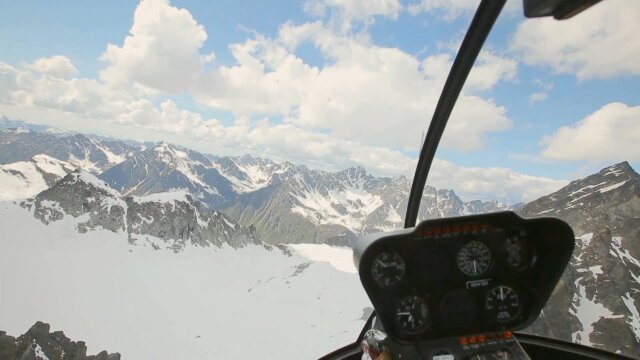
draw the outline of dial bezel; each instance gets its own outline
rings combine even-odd
[[[478,240],[471,240],[461,246],[456,255],[456,263],[458,270],[468,277],[478,277],[488,273],[493,264],[493,254],[489,246],[483,242]],[[474,248],[481,248],[486,257],[482,263],[474,261],[474,270],[466,269],[464,262],[469,261],[461,258],[467,252]],[[469,254],[465,256],[470,256],[475,254]]]
[[[406,263],[400,254],[391,250],[385,250],[377,254],[373,259],[371,265],[371,275],[375,283],[380,287],[384,289],[389,289],[398,285],[404,277],[406,273]],[[388,269],[392,266],[401,273],[388,281],[382,281],[386,276],[388,279],[388,275],[381,273],[383,267]],[[390,265],[391,261],[399,262],[399,265]],[[383,257],[387,257],[386,259],[382,259]]]

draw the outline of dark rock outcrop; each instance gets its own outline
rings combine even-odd
[[[38,321],[24,334],[15,339],[13,336],[7,335],[5,331],[0,331],[0,359],[5,360],[116,360],[120,360],[122,356],[118,353],[110,353],[103,351],[96,355],[87,356],[87,347],[83,341],[72,341],[64,335],[63,331],[58,331],[50,332],[50,326],[49,324]]]

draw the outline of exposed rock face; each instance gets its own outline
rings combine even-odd
[[[603,169],[597,173],[582,179],[573,181],[568,185],[556,192],[526,204],[519,212],[525,216],[552,216],[560,218],[568,222],[573,228],[577,235],[595,232],[598,227],[605,226],[609,228],[615,236],[623,237],[624,247],[636,258],[640,258],[640,228],[640,175],[633,170],[627,161]]]
[[[86,356],[87,348],[84,342],[81,341],[75,342],[66,337],[62,331],[50,332],[50,325],[42,322],[38,321],[24,334],[16,338],[6,334],[4,331],[0,331],[0,359],[5,360],[121,360],[120,353],[110,353],[103,351],[96,355]]]
[[[78,225],[78,230],[83,233],[98,226],[116,232],[125,229],[124,217],[126,210],[126,204],[119,198],[119,194],[89,173],[78,171],[68,175],[54,186],[42,192],[35,197],[34,206],[34,216],[46,224],[52,221],[61,219],[67,214],[77,218],[86,215],[87,219],[81,221]]]
[[[188,242],[197,246],[220,246],[227,244],[233,247],[242,247],[248,244],[261,244],[254,229],[242,227],[235,223],[226,216],[216,211],[206,211],[199,202],[186,192],[161,193],[143,197],[127,197],[123,199],[118,192],[110,188],[105,182],[86,172],[78,171],[68,175],[52,187],[39,194],[32,200],[24,201],[21,205],[32,210],[35,217],[46,224],[60,220],[68,216],[77,219],[77,230],[82,233],[101,228],[115,232],[126,232],[130,243],[145,242],[156,248],[167,247],[180,252]]]
[[[640,264],[636,255],[640,244],[640,176],[625,162],[614,165],[584,179],[573,181],[565,188],[528,204],[520,210],[524,216],[557,216],[568,222],[579,237],[574,256],[541,316],[528,331],[532,333],[590,345],[610,350],[617,350],[632,356],[640,354]]]
[[[236,194],[232,189],[232,184],[216,170],[209,159],[204,155],[188,149],[165,143],[160,143],[153,147],[136,153],[128,159],[104,172],[99,177],[104,180],[113,188],[125,195],[145,196],[150,194],[169,191],[173,189],[182,189],[192,194],[200,199],[204,206],[214,209],[234,198]]]
[[[411,184],[407,177],[387,178],[378,178],[368,174],[361,166],[334,173],[311,170],[303,166],[292,166],[270,179],[269,185],[258,190],[240,195],[224,211],[244,225],[253,224],[266,242],[273,243],[287,242],[292,243],[329,243],[348,245],[359,235],[402,228]],[[424,219],[495,211],[509,209],[507,205],[496,202],[475,201],[465,204],[452,190],[440,189],[426,186],[421,203],[419,218]]]
[[[66,162],[96,174],[101,172],[124,160],[139,148],[120,141],[106,140],[79,134],[64,133],[60,134],[33,131],[22,128],[15,129],[0,130],[0,164],[4,164],[22,161],[28,161],[37,155],[44,154],[56,159]]]
[[[204,212],[199,208],[199,203],[195,201],[191,195],[184,193],[169,193],[165,195],[176,196],[172,199],[164,199],[152,195],[148,197],[127,197],[127,228],[130,242],[134,243],[141,239],[146,239],[150,236],[159,239],[169,239],[173,240],[172,248],[176,251],[181,250],[188,242],[201,246],[215,246],[219,247],[226,243],[236,248],[251,244],[260,244],[254,229],[242,227],[233,222],[226,216],[216,211]]]

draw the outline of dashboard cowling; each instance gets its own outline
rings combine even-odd
[[[564,221],[554,218],[523,219],[513,212],[494,213],[423,221],[414,228],[368,235],[359,239],[354,248],[354,260],[362,283],[388,336],[396,342],[407,343],[485,332],[522,329],[535,321],[559,280],[571,257],[575,242],[573,231]]]

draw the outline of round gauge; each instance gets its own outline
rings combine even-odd
[[[523,270],[532,264],[532,250],[528,247],[525,239],[516,235],[506,238],[502,246],[506,264],[511,268],[515,270]]]
[[[385,251],[378,254],[373,260],[371,267],[371,273],[376,283],[383,288],[388,288],[393,286],[400,282],[405,273],[406,267],[405,263],[401,256],[395,252],[391,251]]]
[[[400,301],[396,309],[396,313],[395,317],[398,325],[404,332],[412,334],[418,333],[426,328],[429,324],[429,310],[425,301],[419,296],[412,295],[404,298]]]
[[[515,290],[507,286],[500,285],[493,288],[487,293],[485,301],[485,309],[493,319],[502,322],[510,321],[518,315],[520,310],[520,303],[518,295]]]
[[[479,241],[470,241],[460,248],[457,254],[457,264],[459,269],[467,276],[478,276],[483,274],[490,268],[492,259],[491,252],[489,248],[483,243]]]

